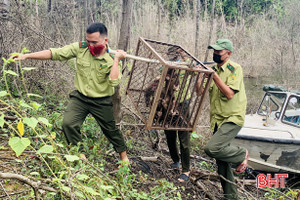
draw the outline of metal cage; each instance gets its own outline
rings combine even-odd
[[[139,38],[135,55],[146,59],[134,60],[127,86],[126,92],[134,106],[144,123],[147,130],[156,129],[170,130],[189,131],[195,130],[201,111],[203,103],[213,76],[213,71],[209,69],[201,62],[180,46],[143,38]]]

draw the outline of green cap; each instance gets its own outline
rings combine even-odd
[[[221,50],[226,49],[232,52],[233,52],[233,46],[231,41],[227,39],[218,39],[214,45],[212,45],[208,46],[208,50],[209,49]]]

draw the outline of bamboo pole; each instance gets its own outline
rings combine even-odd
[[[127,54],[126,57],[127,58],[136,60],[150,63],[160,63],[160,61],[158,60],[146,58],[138,56],[134,56],[134,55]],[[188,65],[191,63],[183,62],[174,62],[166,61],[166,63],[173,65]],[[109,49],[109,53],[116,54],[116,51],[114,50]]]

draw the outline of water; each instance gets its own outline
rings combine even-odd
[[[279,78],[275,76],[261,76],[263,77],[249,78],[244,78],[244,81],[247,98],[248,103],[247,104],[247,114],[256,112],[264,95],[263,86],[268,84],[277,85],[283,86],[284,88],[296,90],[300,91],[300,84],[295,81],[294,84],[291,79],[289,83],[290,84],[284,83],[282,83],[287,81],[280,81],[281,78]]]

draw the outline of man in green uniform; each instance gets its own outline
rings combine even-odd
[[[111,97],[114,93],[114,86],[119,84],[122,76],[121,71],[122,67],[119,60],[125,58],[126,54],[123,50],[117,50],[117,52],[114,56],[109,54],[107,29],[103,23],[93,23],[87,28],[86,35],[86,42],[78,42],[59,48],[49,48],[51,49],[38,52],[14,56],[15,60],[35,59],[44,60],[50,59],[62,61],[67,60],[72,58],[76,58],[76,65],[75,86],[76,90],[70,93],[70,101],[65,112],[63,123],[63,130],[66,136],[68,143],[75,145],[81,140],[80,128],[86,117],[90,113],[97,121],[108,140],[113,144],[114,148],[119,154],[122,161],[128,161],[124,139],[121,133],[115,124]]]
[[[243,125],[244,121],[247,101],[245,91],[243,80],[243,72],[241,66],[229,59],[233,50],[233,46],[231,41],[227,39],[219,39],[215,44],[208,47],[210,49],[214,49],[213,59],[217,64],[217,66],[213,67],[214,72],[213,81],[210,86],[209,92],[210,96],[210,121],[211,129],[214,133],[213,135],[205,147],[206,154],[215,159],[218,166],[218,172],[221,176],[221,182],[225,199],[238,199],[237,190],[232,169],[231,170],[232,165],[237,166],[236,173],[241,173],[246,169],[248,160],[248,151],[242,147],[232,146],[230,144],[240,130]],[[200,78],[197,85],[201,93],[200,84]]]

